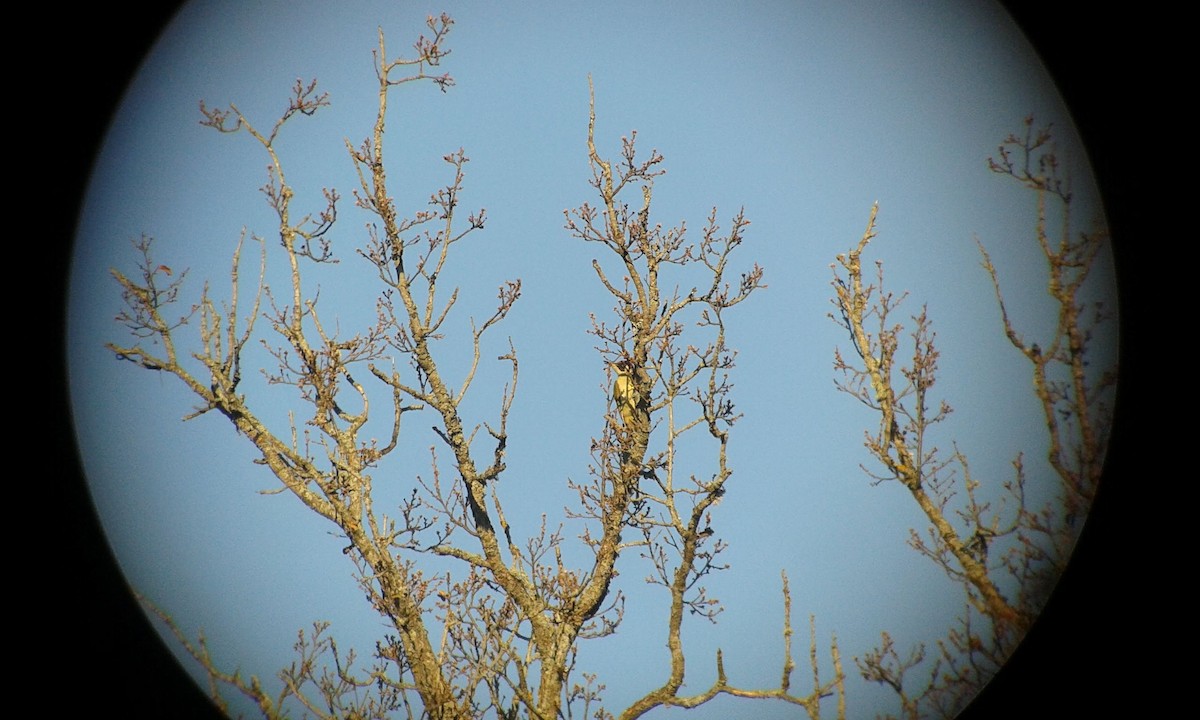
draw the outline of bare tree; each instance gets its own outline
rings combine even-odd
[[[1034,391],[1040,403],[1049,441],[1046,461],[1057,479],[1058,499],[1036,508],[1026,497],[1027,474],[1024,453],[1012,460],[1013,476],[999,482],[974,476],[966,455],[955,445],[948,453],[936,446],[932,429],[947,419],[952,407],[932,395],[940,359],[931,322],[924,307],[906,323],[895,316],[906,295],[886,290],[882,262],[876,261],[873,281],[864,279],[863,256],[876,235],[877,207],[873,207],[866,231],[853,250],[837,256],[834,281],[836,321],[850,333],[852,356],[835,351],[836,386],[878,414],[879,427],[866,433],[865,447],[883,469],[869,472],[877,483],[898,482],[920,508],[928,525],[911,531],[909,545],[931,560],[964,589],[964,612],[932,652],[921,645],[902,655],[886,632],[879,647],[855,660],[864,678],[891,687],[899,696],[902,718],[951,717],[993,676],[1026,633],[1066,563],[1099,481],[1111,416],[1116,369],[1091,367],[1093,333],[1109,316],[1102,302],[1089,300],[1086,282],[1107,237],[1103,231],[1076,233],[1072,226],[1070,183],[1062,178],[1048,128],[1036,131],[1030,116],[1022,134],[1007,137],[987,164],[992,171],[1015,180],[1035,194],[1034,239],[1045,261],[1047,291],[1057,310],[1054,330],[1038,342],[1018,330],[1010,317],[998,273],[981,241],[978,245],[1000,309],[1002,329],[1009,342],[1029,363]],[[907,335],[912,353],[898,358]]]
[[[322,621],[297,636],[295,663],[279,672],[280,689],[216,666],[203,637],[193,642],[177,629],[168,612],[154,609],[207,672],[212,696],[226,710],[223,687],[245,694],[266,719],[297,711],[314,718],[610,717],[596,676],[576,669],[580,642],[615,633],[626,611],[617,571],[619,564],[646,562],[671,600],[665,623],[669,661],[661,684],[618,714],[631,719],[661,706],[696,707],[719,695],[787,701],[818,717],[822,699],[837,694],[837,714],[844,717],[843,678],[836,640],[831,645],[834,678],[821,679],[814,631],[811,644],[812,687],[794,692],[790,595],[784,576],[782,675],[777,688],[740,688],[729,682],[718,651],[716,681],[700,694],[684,695],[683,619],[687,613],[714,621],[723,607],[703,586],[704,577],[723,568],[712,517],[732,474],[726,450],[736,419],[729,378],[736,354],[726,343],[727,312],[762,287],[763,270],[755,265],[734,279],[728,263],[750,224],[739,211],[723,230],[715,208],[696,241],[683,224],[667,229],[651,220],[652,189],[663,159],[656,151],[640,160],[633,135],[623,139],[618,161],[605,160],[596,146],[594,100],[589,115],[587,153],[598,201],[565,213],[569,234],[602,249],[592,268],[616,303],[611,319],[592,318],[598,353],[616,373],[616,399],[593,441],[589,481],[571,485],[579,498],[560,526],[544,522],[538,532],[523,538],[506,521],[501,485],[509,443],[508,422],[520,375],[515,343],[509,338],[497,358],[509,376],[491,416],[470,417],[464,404],[499,326],[522,294],[519,279],[501,283],[494,308],[469,323],[466,371],[451,378],[455,350],[439,341],[454,319],[458,293],[443,281],[460,244],[485,225],[485,212],[462,210],[467,155],[461,149],[444,156],[452,180],[431,195],[427,208],[407,215],[396,205],[383,158],[389,100],[399,86],[428,81],[445,91],[455,83],[440,70],[453,20],[432,16],[410,59],[389,55],[381,30],[375,57],[379,101],[372,131],[361,143],[346,145],[358,177],[353,203],[372,217],[359,255],[380,287],[373,324],[349,335],[313,290],[312,268],[341,260],[331,238],[342,196],[326,188],[321,208],[300,210],[276,142],[288,122],[317,113],[330,102],[315,83],[296,82],[287,108],[270,127],[259,125],[237,108],[201,108],[204,124],[222,133],[246,133],[268,157],[268,178],[262,189],[277,219],[277,251],[262,237],[242,234],[233,253],[228,294],[222,301],[206,285],[195,306],[181,309],[186,275],[158,262],[150,237],[135,241],[140,261],[133,275],[114,270],[126,306],[119,318],[132,335],[131,343],[108,345],[117,358],[179,378],[199,400],[187,420],[213,411],[227,418],[289,494],[336,527],[367,599],[390,627],[365,663],[339,647]],[[377,506],[374,480],[399,447],[405,417],[432,416],[437,439],[428,476],[419,476],[411,494],[395,508]],[[265,345],[275,363],[264,372],[269,383],[290,388],[298,403],[286,427],[274,429],[261,413],[261,401],[241,384],[248,346]],[[686,434],[708,434],[709,460],[684,455],[677,442]],[[259,248],[257,272],[245,283],[242,253],[248,241]],[[269,285],[266,265],[282,255],[284,288]],[[620,198],[628,190],[641,195],[636,210]],[[568,522],[582,528],[574,545],[563,529]]]

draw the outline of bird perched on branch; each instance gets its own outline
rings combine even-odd
[[[628,359],[623,358],[615,362],[607,363],[617,373],[612,388],[612,397],[623,423],[626,428],[632,428],[639,404],[631,364]]]

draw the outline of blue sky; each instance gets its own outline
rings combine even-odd
[[[945,430],[971,458],[974,473],[999,480],[1018,451],[1039,456],[1044,443],[1028,377],[1005,339],[973,238],[979,237],[993,254],[1018,322],[1034,334],[1049,321],[1032,235],[1033,197],[986,171],[986,157],[1029,114],[1055,125],[1080,193],[1077,220],[1098,213],[1083,152],[1072,140],[1070,118],[1025,42],[1000,9],[989,4],[761,3],[738,9],[715,3],[615,3],[566,8],[550,3],[503,7],[461,3],[255,4],[211,2],[186,6],[166,33],[129,91],[98,162],[83,211],[71,279],[68,361],[79,441],[97,507],[130,582],[172,612],[188,632],[203,628],[217,657],[266,676],[286,660],[297,629],[326,618],[337,635],[366,649],[380,626],[355,587],[335,536],[291,497],[255,494],[275,486],[245,442],[215,416],[180,424],[192,404],[180,385],[113,360],[102,344],[123,339],[112,321],[119,297],[107,268],[132,266],[131,237],[155,235],[159,262],[190,271],[192,293],[208,278],[220,289],[241,228],[270,236],[272,217],[260,193],[266,159],[246,136],[222,136],[198,125],[197,103],[236,104],[262,126],[274,121],[295,79],[318,77],[334,106],[288,127],[279,150],[302,199],[316,200],[323,185],[347,192],[355,182],[342,138],[357,142],[369,132],[374,96],[370,53],[381,25],[392,49],[407,48],[428,13],[446,10],[456,19],[447,66],[459,84],[444,96],[431,87],[406,88],[395,96],[389,135],[398,198],[414,209],[446,178],[441,156],[462,146],[470,157],[465,203],[488,208],[489,224],[456,259],[456,280],[463,288],[458,323],[488,311],[498,283],[520,276],[525,294],[504,327],[523,361],[504,490],[518,532],[568,503],[567,478],[582,479],[604,407],[604,373],[587,330],[589,314],[610,308],[589,266],[595,252],[562,229],[562,211],[590,199],[585,145],[588,74],[596,84],[598,142],[610,156],[630,129],[665,156],[668,174],[655,185],[657,218],[698,228],[714,204],[726,221],[742,206],[753,224],[737,261],[764,265],[769,288],[730,314],[731,343],[740,351],[734,399],[745,413],[730,448],[734,476],[717,520],[732,568],[708,584],[728,608],[717,627],[690,626],[695,688],[705,684],[713,648],[721,646],[734,680],[767,684],[778,676],[781,569],[791,576],[796,620],[815,614],[821,644],[836,632],[844,655],[862,655],[886,629],[903,644],[936,639],[959,608],[961,592],[904,544],[917,510],[897,486],[870,487],[860,438],[874,419],[833,387],[832,353],[845,336],[828,318],[830,263],[860,237],[873,201],[881,205],[876,249],[892,287],[911,290],[910,311],[927,302],[943,353],[940,391],[956,409]],[[657,598],[630,580],[631,613],[621,636],[595,644],[586,659],[609,686],[612,707],[653,682]],[[369,269],[351,252],[368,218],[347,206],[336,235],[344,262],[319,278],[323,297],[348,329],[370,317]],[[396,498],[423,473],[432,434],[412,422],[411,453],[395,466]],[[851,678],[854,716],[890,708],[891,696]],[[495,366],[478,378],[475,411],[491,413],[506,371]],[[285,392],[259,388],[278,421],[285,417]],[[629,667],[629,650],[647,658],[647,668]],[[721,717],[724,705],[695,715]]]

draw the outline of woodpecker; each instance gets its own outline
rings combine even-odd
[[[610,362],[609,366],[617,373],[612,389],[612,397],[623,423],[626,428],[632,428],[638,405],[634,380],[631,365],[628,359],[622,359],[616,362]]]

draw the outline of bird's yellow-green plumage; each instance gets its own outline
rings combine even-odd
[[[637,403],[634,383],[631,371],[625,362],[611,364],[617,374],[612,390],[612,396],[623,423],[627,427],[631,427],[636,415]]]

